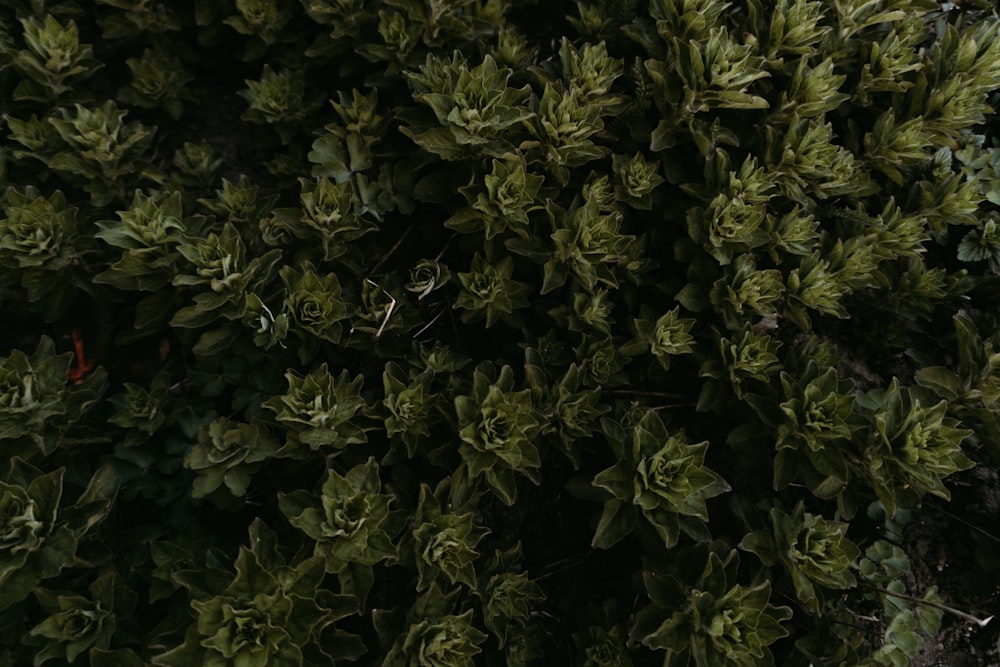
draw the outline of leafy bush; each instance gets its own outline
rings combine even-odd
[[[1000,21],[981,0],[940,4],[931,0],[671,0],[539,3],[532,0],[200,0],[193,2],[0,0],[0,314],[0,594],[0,666],[25,664],[454,667],[473,665],[906,665],[941,624],[941,598],[916,583],[893,530],[928,494],[947,502],[950,476],[977,465],[1000,465],[998,296],[1000,196]]]

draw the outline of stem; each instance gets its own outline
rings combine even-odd
[[[882,588],[868,584],[870,588],[885,595],[897,598],[911,602],[928,606],[952,614],[961,618],[980,627],[984,627],[995,617],[992,615],[982,619],[943,604],[904,594],[892,592]]]
[[[650,397],[667,398],[680,399],[689,398],[686,395],[666,392],[635,390],[604,390],[602,393],[606,395],[621,396],[635,396]]]
[[[377,262],[370,270],[367,275],[370,276],[374,274],[395,252],[399,247],[413,228],[412,224],[404,230],[396,242]]]

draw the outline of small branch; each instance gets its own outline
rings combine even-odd
[[[628,396],[647,397],[666,398],[679,399],[688,398],[688,395],[665,392],[636,390],[604,390],[602,393],[606,395],[617,396]]]
[[[374,275],[377,270],[391,257],[400,246],[413,228],[412,225],[405,229],[396,242],[377,262],[370,270],[367,275],[369,276]]]
[[[451,244],[454,239],[458,236],[457,232],[450,236],[445,244],[441,250],[434,259],[433,261],[438,262],[445,253]]]
[[[996,542],[1000,542],[1000,538],[984,529],[971,523],[964,519],[946,510],[935,503],[927,502],[928,506],[940,512],[950,518],[958,522],[988,538]]]
[[[433,325],[445,312],[446,308],[442,308],[431,320],[424,325],[421,329],[411,336],[411,338],[416,339],[425,331]]]
[[[980,619],[974,616],[943,604],[912,596],[900,593],[896,593],[876,586],[868,585],[871,589],[888,596],[927,606],[952,614],[961,618],[980,627],[985,627],[994,617],[992,615],[984,619]]]

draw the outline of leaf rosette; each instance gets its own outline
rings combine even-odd
[[[659,162],[649,162],[642,153],[638,153],[633,156],[620,155],[616,154],[612,156],[612,168],[615,179],[615,196],[617,200],[624,202],[633,208],[641,210],[650,210],[652,206],[652,192],[666,180],[658,173]]]
[[[433,112],[439,125],[427,128],[402,126],[401,130],[427,151],[437,154],[447,160],[462,159],[472,153],[501,158],[506,158],[515,154],[514,145],[504,137],[510,128],[533,116],[532,112],[521,104],[530,92],[528,85],[518,89],[509,88],[507,83],[514,72],[508,68],[499,68],[491,56],[487,54],[481,64],[469,69],[464,60],[455,59],[450,62],[428,56],[427,64],[420,67],[420,74],[410,76],[415,99],[427,105]]]
[[[336,664],[337,659],[354,659],[365,651],[361,638],[329,626],[335,621],[357,611],[357,601],[352,595],[337,595],[318,590],[326,569],[322,558],[312,557],[290,567],[278,552],[276,535],[258,519],[250,527],[251,548],[241,547],[234,565],[236,573],[229,575],[216,571],[229,581],[210,584],[210,590],[203,589],[197,572],[179,573],[178,578],[196,597],[189,602],[197,617],[196,622],[189,626],[182,644],[153,658],[153,664],[171,667],[198,665],[217,667],[302,667],[306,664]]]
[[[18,350],[13,350],[9,356],[0,360],[0,441],[27,437],[43,448],[45,423],[48,419],[65,413],[64,397],[68,371],[73,354],[54,355],[54,343],[51,339],[43,337],[31,357]]]
[[[36,187],[28,186],[23,193],[12,187],[8,188],[4,197],[4,218],[0,220],[0,250],[5,251],[2,263],[12,268],[47,268],[53,270],[65,269],[76,254],[73,247],[74,240],[77,235],[76,222],[77,209],[68,207],[66,199],[62,192],[57,190],[46,199]]]
[[[973,467],[974,463],[962,452],[961,443],[972,431],[955,427],[957,422],[945,416],[949,405],[944,400],[926,408],[910,388],[900,388],[898,380],[894,378],[888,389],[872,391],[860,400],[864,406],[874,409],[874,428],[870,434],[868,447],[864,450],[863,465],[873,487],[891,517],[898,507],[909,508],[919,503],[919,493],[931,493],[945,499],[950,499],[950,494],[942,479],[958,471]]]
[[[750,588],[736,582],[739,560],[736,550],[732,551],[723,559],[711,552],[706,559],[696,549],[682,566],[689,571],[678,577],[671,574],[644,573],[644,581],[651,603],[637,614],[632,633],[633,638],[649,648],[665,652],[664,664],[689,665],[693,662],[696,667],[715,667],[719,665],[737,665],[741,667],[773,666],[775,662],[768,646],[789,633],[779,624],[792,616],[789,607],[777,607],[770,604],[771,584],[766,581]],[[706,562],[700,576],[692,568],[697,561]]]
[[[315,541],[313,555],[324,556],[327,572],[336,573],[342,572],[352,563],[369,566],[396,556],[396,549],[385,529],[385,522],[390,513],[390,496],[380,493],[382,485],[379,475],[379,466],[373,457],[366,462],[351,469],[344,476],[330,469],[318,497],[302,490],[279,495],[279,507],[292,524]]]
[[[805,512],[801,501],[790,515],[775,507],[770,510],[770,529],[762,529],[748,534],[738,546],[757,555],[766,566],[780,564],[792,579],[797,597],[814,613],[819,613],[823,605],[822,588],[843,589],[855,587],[857,581],[852,571],[861,551],[846,535],[848,524],[841,522],[829,521],[820,516]]]
[[[64,468],[46,474],[15,457],[11,470],[0,484],[0,587],[5,592],[0,599],[0,611],[26,597],[42,580],[55,576],[75,559],[77,539],[60,515],[59,506],[63,488]]]
[[[458,396],[455,400],[460,440],[460,453],[471,478],[482,477],[501,500],[511,506],[517,495],[515,473],[521,474],[537,484],[540,480],[539,469],[541,465],[540,455],[532,440],[540,428],[539,420],[533,409],[530,390],[513,391],[514,383],[513,368],[503,366],[498,376],[494,376],[492,368],[485,366],[475,371],[472,396]]]
[[[442,578],[453,584],[461,582],[470,588],[476,588],[476,577],[474,562],[479,555],[475,548],[479,541],[490,531],[474,525],[474,515],[470,512],[459,514],[443,513],[439,501],[428,486],[422,484],[418,506],[414,515],[412,535],[418,573],[417,590],[424,590],[435,581]]]
[[[670,435],[655,412],[648,410],[629,428],[611,420],[604,420],[603,425],[607,440],[618,460],[613,466],[594,476],[593,485],[607,492],[612,497],[606,501],[592,543],[597,548],[609,548],[627,536],[636,527],[637,516],[642,516],[669,548],[675,546],[682,532],[696,539],[702,539],[709,534],[705,524],[708,520],[706,500],[731,490],[729,485],[714,472],[703,466],[708,442],[691,445],[685,443],[681,435]]]
[[[335,272],[321,277],[312,269],[311,265],[307,265],[304,272],[300,272],[287,265],[281,268],[280,273],[288,292],[285,302],[285,307],[298,331],[334,343],[339,342],[343,331],[342,321],[348,317],[348,307],[341,298],[341,287]]]
[[[395,628],[393,643],[380,667],[471,667],[475,664],[474,657],[481,652],[480,646],[488,636],[472,624],[473,609],[461,614],[450,613],[455,605],[457,590],[443,595],[435,584],[416,601],[406,614],[404,627]],[[376,628],[383,626],[379,634],[388,634],[380,613],[376,618]]]
[[[513,258],[508,255],[495,266],[476,253],[473,257],[469,273],[459,273],[458,277],[463,289],[455,301],[454,308],[468,310],[462,316],[463,321],[469,322],[485,318],[487,328],[491,327],[498,321],[509,323],[517,323],[514,311],[529,306],[528,295],[533,291],[529,284],[512,279],[514,268]]]
[[[24,643],[41,646],[33,661],[36,666],[54,658],[72,664],[79,656],[92,648],[107,649],[117,626],[114,605],[115,572],[111,571],[97,578],[89,587],[90,593],[88,597],[74,593],[57,594],[45,589],[39,589],[34,592],[43,610],[49,615],[40,623],[32,628]]]
[[[488,240],[507,231],[511,231],[524,239],[528,238],[529,213],[542,207],[535,203],[545,177],[528,172],[524,157],[518,156],[505,161],[493,160],[491,172],[482,178],[486,191],[482,192],[482,186],[474,181],[458,190],[465,196],[471,208],[464,209],[445,222],[446,226],[464,233],[484,231]]]
[[[487,629],[497,636],[501,647],[508,643],[516,628],[523,626],[530,618],[532,604],[545,598],[541,588],[534,582],[530,580],[527,573],[504,572],[493,576],[488,580],[482,593],[483,603],[483,622]]]
[[[185,467],[196,472],[192,493],[193,497],[204,497],[224,485],[234,496],[241,497],[246,494],[252,476],[278,448],[277,442],[260,425],[234,422],[224,418],[219,418],[200,429],[197,442],[186,455],[183,462]]]
[[[314,452],[324,446],[338,451],[348,445],[368,442],[363,429],[352,421],[358,411],[365,406],[365,400],[359,395],[364,376],[358,375],[351,381],[345,368],[335,379],[325,362],[310,374],[303,376],[290,370],[286,374],[288,389],[286,394],[275,396],[263,405],[277,414],[277,420],[287,428],[287,442],[275,455],[300,458],[306,455],[302,450],[304,445]]]
[[[410,280],[406,285],[406,290],[417,295],[418,299],[422,300],[435,291],[445,286],[450,279],[451,273],[446,265],[436,260],[422,259],[410,270],[409,276]]]

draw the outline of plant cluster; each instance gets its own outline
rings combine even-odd
[[[905,666],[941,623],[941,598],[912,584],[907,555],[885,531],[930,495],[947,502],[949,477],[978,464],[1000,465],[1000,125],[1000,20],[980,0],[670,0],[542,3],[535,0],[197,0],[193,2],[0,0],[0,313],[8,324],[0,333],[0,665],[283,667],[347,664],[381,667],[834,665]]]

